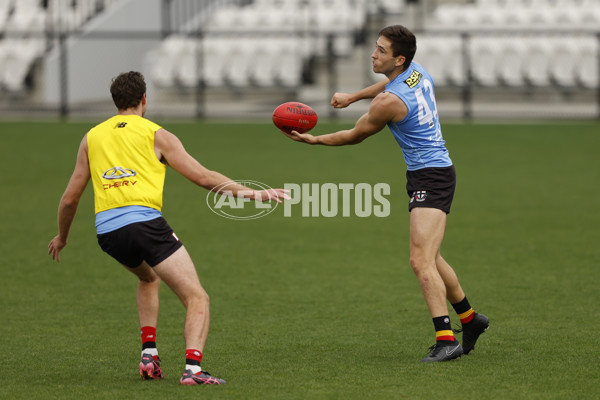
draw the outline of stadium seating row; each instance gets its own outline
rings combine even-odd
[[[437,85],[461,85],[467,81],[463,45],[459,32],[468,35],[468,58],[472,81],[481,86],[523,86],[544,87],[548,86],[597,88],[599,84],[599,61],[600,41],[597,36],[600,25],[600,0],[477,0],[469,4],[441,3],[426,20],[426,34],[420,34],[416,59],[426,65],[436,80]]]
[[[338,55],[346,55],[351,52],[356,31],[363,29],[368,13],[383,12],[392,14],[401,12],[406,0],[257,0],[244,7],[226,6],[219,8],[207,21],[203,18],[191,19],[193,26],[189,26],[190,32],[200,27],[206,33],[202,43],[176,36],[166,39],[156,52],[159,57],[155,58],[153,76],[159,86],[177,85],[187,87],[195,86],[201,70],[205,83],[211,86],[245,86],[249,85],[270,86],[274,85],[293,86],[300,84],[303,64],[309,57],[327,55],[329,35],[333,35],[333,51]],[[98,11],[108,6],[117,0],[0,0],[0,39],[0,53],[3,57],[0,63],[0,88],[12,91],[20,91],[32,66],[52,44],[45,36],[45,32],[70,32],[76,30]],[[220,63],[231,52],[243,55],[241,60],[233,65]],[[236,33],[237,37],[223,36]],[[199,69],[198,60],[202,61]]]
[[[261,40],[251,37],[234,37],[210,36],[199,42],[191,38],[173,36],[164,42],[153,59],[163,61],[154,63],[153,76],[154,82],[162,87],[180,86],[190,88],[196,86],[201,72],[205,85],[242,87],[251,86],[286,86],[293,87],[301,84],[301,78],[303,61],[310,52],[309,41],[299,38],[266,37]],[[506,36],[476,36],[468,40],[468,52],[473,82],[482,86],[529,86],[544,87],[549,86],[598,88],[598,42],[594,35],[560,36]],[[423,34],[419,37],[417,54],[414,60],[425,65],[436,81],[436,86],[452,86],[465,84],[467,81],[463,50],[463,39],[459,36]],[[236,63],[231,63],[231,57],[235,57]],[[203,61],[199,69],[198,61]],[[557,52],[562,56],[556,57]]]
[[[405,0],[303,0],[256,0],[243,8],[232,5],[219,8],[207,20],[191,19],[196,26],[187,26],[190,32],[202,27],[205,38],[200,42],[180,36],[173,36],[163,41],[154,58],[153,78],[155,83],[162,87],[178,86],[194,87],[198,81],[200,71],[207,86],[283,86],[294,87],[301,83],[303,65],[310,57],[327,55],[329,51],[328,44],[329,36],[333,41],[333,52],[339,56],[349,55],[353,49],[355,33],[364,27],[369,12],[379,12],[383,10],[392,13],[401,11]],[[236,56],[236,63],[231,63],[227,56]],[[198,68],[198,60],[202,60],[202,68]]]
[[[254,37],[240,37],[210,36],[201,41],[183,36],[171,36],[165,40],[158,50],[150,57],[154,60],[152,74],[153,82],[159,86],[168,88],[176,86],[188,88],[192,88],[196,86],[201,74],[205,84],[210,87],[229,86],[235,87],[258,86],[275,86],[294,87],[300,85],[303,63],[301,41],[288,38],[268,37],[258,40]]]
[[[597,88],[599,84],[598,55],[600,45],[595,35],[562,35],[558,36],[536,35],[523,36],[523,35],[500,35],[475,36],[468,41],[468,51],[473,82],[482,86],[511,86],[516,87],[527,86],[542,87],[549,86]],[[463,85],[467,80],[465,73],[463,43],[460,36],[424,34],[418,38],[418,49],[415,59],[426,67],[435,79],[437,86]]]
[[[254,0],[254,5],[264,10],[308,8],[318,12],[321,9],[335,9],[339,10],[346,9],[364,10],[366,6],[366,11],[370,14],[377,14],[377,13],[390,15],[399,14],[403,11],[406,5],[406,0],[300,0]]]
[[[33,31],[37,32],[48,31],[71,31],[78,28],[99,10],[111,5],[115,0],[0,0],[0,33],[15,34]]]
[[[475,3],[480,7],[524,7],[529,8],[533,7],[552,8],[566,8],[575,6],[576,7],[592,7],[597,5],[597,0],[475,0]]]
[[[41,57],[45,49],[45,43],[43,39],[37,38],[8,38],[0,41],[0,87],[11,92],[17,92],[22,90],[27,76],[34,62]]]
[[[340,55],[347,55],[352,49],[354,33],[365,25],[367,13],[367,0],[307,0],[303,2],[284,0],[259,0],[245,7],[224,7],[217,10],[202,27],[209,33],[238,32],[245,35],[256,34],[259,41],[265,34],[288,35],[300,32],[310,36],[317,44],[315,48],[321,56],[326,52],[326,37],[331,34],[335,35],[335,52]]]
[[[473,4],[444,3],[439,5],[428,19],[426,25],[428,30],[540,30],[581,30],[596,31],[600,26],[600,1],[594,0],[480,0]]]
[[[72,31],[78,28],[95,13],[99,10],[112,4],[116,0],[48,0],[44,1],[36,0],[0,0],[0,89],[15,92],[22,90],[27,76],[35,61],[44,55],[47,47],[47,42],[46,32],[57,32]]]

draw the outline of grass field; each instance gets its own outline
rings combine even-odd
[[[172,293],[163,287],[158,339],[165,380],[146,382],[138,377],[140,342],[135,303],[136,280],[101,251],[95,241],[91,187],[87,188],[60,264],[50,262],[46,245],[56,232],[56,207],[72,170],[80,138],[92,123],[4,123],[0,123],[2,205],[1,209],[0,326],[0,399],[132,399],[136,398],[289,399],[599,399],[600,263],[600,171],[597,152],[600,145],[599,123],[566,123],[510,125],[446,124],[443,132],[460,178],[442,252],[456,270],[473,306],[490,317],[491,326],[472,353],[457,362],[429,365],[418,363],[434,340],[433,327],[416,280],[408,264],[408,219],[403,157],[389,132],[379,134],[360,145],[341,148],[312,147],[295,143],[278,133],[271,124],[164,123],[204,165],[236,179],[253,179],[277,188],[288,183],[390,183],[391,216],[384,218],[284,216],[282,207],[262,219],[247,221],[228,220],[212,213],[205,203],[207,192],[168,171],[163,213],[187,247],[211,299],[211,328],[202,367],[229,382],[223,387],[182,387],[177,383],[183,368],[183,308]],[[322,134],[340,125],[321,123],[314,131]]]

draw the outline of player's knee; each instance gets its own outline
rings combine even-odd
[[[434,268],[436,264],[422,254],[415,254],[410,256],[410,264],[412,269],[414,273],[418,276],[425,271],[433,266]]]
[[[205,290],[203,289],[201,293],[201,301],[202,301],[207,304],[211,303],[210,302],[210,300],[209,296]]]
[[[154,284],[158,285],[160,283],[160,279],[157,275],[153,274],[155,275],[147,275],[140,277],[138,277],[141,282],[148,284]]]
[[[195,290],[189,300],[191,302],[193,302],[197,304],[204,304],[209,305],[210,301],[210,299],[207,293],[203,288],[198,288],[200,289]]]
[[[419,258],[411,256],[410,261],[410,265],[414,273],[418,276],[420,271],[421,271],[421,263]]]

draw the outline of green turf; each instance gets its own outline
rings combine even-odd
[[[287,183],[390,183],[391,216],[384,218],[302,218],[298,213],[286,218],[281,207],[265,218],[249,221],[227,220],[212,213],[205,204],[206,192],[169,170],[166,187],[164,214],[192,255],[202,281],[211,297],[211,330],[202,366],[229,383],[222,387],[182,387],[177,383],[183,368],[183,309],[173,294],[163,287],[158,341],[166,379],[161,382],[143,382],[137,374],[140,345],[135,300],[136,279],[101,252],[95,241],[91,188],[86,191],[60,264],[50,262],[46,245],[56,231],[56,207],[72,170],[80,139],[91,123],[10,123],[0,123],[2,205],[1,209],[0,326],[0,399],[51,398],[80,399],[163,398],[262,399],[599,399],[598,371],[600,318],[599,298],[600,180],[597,151],[600,146],[600,127],[597,123],[498,125],[445,125],[444,134],[460,179],[442,253],[455,268],[474,307],[491,318],[491,326],[472,354],[452,363],[424,365],[417,362],[433,342],[433,327],[417,283],[408,264],[408,219],[403,158],[389,131],[378,135],[360,145],[341,148],[312,147],[295,143],[278,133],[271,124],[168,123],[164,126],[179,135],[190,152],[208,167],[237,179],[252,179],[277,187]],[[323,133],[338,126],[321,122],[314,132]]]

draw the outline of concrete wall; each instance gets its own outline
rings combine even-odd
[[[150,68],[147,64],[147,53],[160,44],[161,20],[161,0],[120,0],[87,24],[84,33],[70,38],[67,42],[68,104],[111,100],[109,89],[112,78],[122,72],[136,70],[144,73],[148,81]],[[45,59],[43,65],[44,101],[50,104],[58,104],[60,100],[60,56],[58,46],[55,46]],[[95,32],[125,32],[124,37],[91,38]],[[151,38],[137,38],[134,33],[154,32]]]

